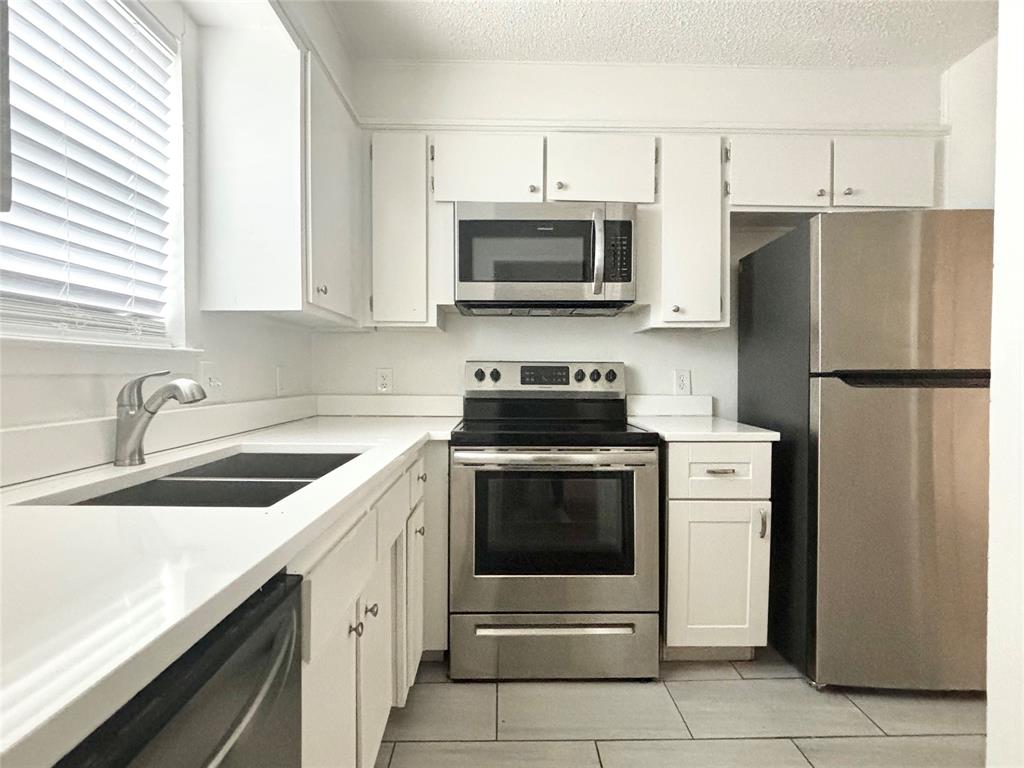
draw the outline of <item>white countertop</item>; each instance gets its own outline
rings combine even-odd
[[[151,455],[146,466],[130,468],[104,466],[4,489],[0,528],[0,751],[4,767],[49,765],[62,756],[325,531],[343,532],[348,518],[354,523],[379,479],[401,467],[429,439],[447,440],[458,418],[319,417]],[[86,485],[101,484],[81,499],[191,466],[240,449],[291,452],[359,452],[363,454],[269,508],[74,507],[65,504],[15,506],[19,503]]]
[[[4,767],[49,765],[66,753],[270,578],[328,530],[339,537],[358,517],[382,479],[399,468],[429,439],[447,440],[458,418],[378,417],[317,417],[151,455],[143,467],[118,468],[108,465],[5,488],[0,528],[0,750]],[[363,454],[269,508],[139,507],[75,507],[70,503],[240,451],[359,452]],[[778,433],[712,417],[637,417],[629,421],[670,441],[778,441]],[[56,495],[58,504],[19,506],[21,502]],[[89,494],[69,493],[88,484]]]
[[[721,418],[710,416],[630,416],[628,422],[645,430],[658,432],[666,442],[760,442],[780,440],[780,434],[774,431],[760,428]]]

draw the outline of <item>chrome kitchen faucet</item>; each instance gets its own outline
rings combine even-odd
[[[160,386],[147,400],[143,401],[142,383],[150,377],[170,375],[169,369],[144,375],[128,382],[120,391],[116,399],[117,409],[115,466],[132,466],[145,464],[143,439],[150,422],[157,412],[168,400],[173,399],[183,404],[199,402],[206,398],[206,393],[200,384],[192,379],[184,378],[175,379]]]

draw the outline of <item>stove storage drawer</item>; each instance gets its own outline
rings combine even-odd
[[[670,443],[668,451],[668,496],[672,499],[766,499],[770,498],[771,472],[771,443],[739,442],[697,442],[693,443]]]
[[[658,677],[659,622],[657,613],[584,614],[454,614],[450,616],[450,678],[458,680],[502,679],[649,678]]]

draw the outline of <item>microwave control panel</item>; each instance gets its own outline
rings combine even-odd
[[[628,221],[616,221],[610,220],[605,222],[605,272],[604,281],[614,283],[627,283],[632,281],[632,250],[632,223]]]

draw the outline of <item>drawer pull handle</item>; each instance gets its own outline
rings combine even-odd
[[[425,526],[422,526],[416,529],[415,528],[415,533],[419,535],[424,536],[425,534]]]
[[[421,482],[426,482],[427,478],[427,473],[417,474],[417,480]]]
[[[763,539],[766,537],[767,531],[767,511],[763,508],[759,510],[760,514],[760,519],[761,523],[760,530],[760,538]]]
[[[370,615],[377,618],[379,611],[379,603],[375,603],[371,606],[367,607],[364,611],[364,615]]]
[[[478,625],[475,629],[475,635],[479,637],[542,637],[604,635],[636,635],[635,624],[614,624],[610,625],[538,625],[522,627],[483,625]]]
[[[719,476],[736,475],[736,468],[710,468],[706,470],[706,474],[710,475]]]
[[[354,626],[350,625],[348,630],[349,634],[354,634],[358,637],[362,637],[364,633],[364,624],[360,621]]]

